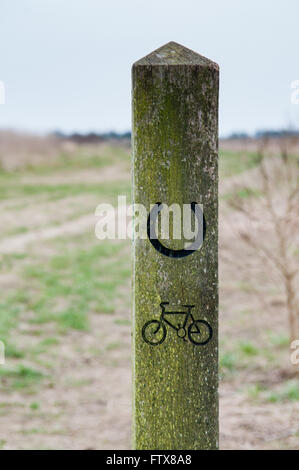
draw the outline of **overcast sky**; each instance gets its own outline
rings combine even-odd
[[[112,130],[123,131],[130,129],[131,115],[130,95],[131,91],[130,70],[132,63],[170,40],[178,42],[217,62],[221,70],[220,107],[220,134],[225,135],[234,131],[253,132],[257,129],[286,127],[291,124],[299,129],[299,105],[291,104],[291,82],[299,79],[299,42],[298,38],[299,4],[298,0],[138,0],[0,0],[0,80],[4,82],[6,90],[6,104],[0,106],[0,127],[11,127],[25,130],[43,132],[59,129],[66,131]]]

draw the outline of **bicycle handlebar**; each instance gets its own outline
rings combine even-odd
[[[181,307],[192,308],[196,307],[194,306],[196,305],[181,305]],[[169,302],[161,302],[160,305],[162,307],[165,305],[169,305]]]

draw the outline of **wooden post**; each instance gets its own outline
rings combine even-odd
[[[133,89],[133,202],[144,205],[148,212],[158,202],[166,204],[202,204],[204,217],[204,239],[200,248],[190,252],[178,247],[178,241],[139,239],[134,240],[133,279],[133,418],[134,449],[214,449],[218,447],[218,254],[217,250],[218,224],[218,86],[219,70],[217,64],[174,42],[170,42],[134,64],[132,69]]]

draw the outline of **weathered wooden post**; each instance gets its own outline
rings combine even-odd
[[[137,62],[133,66],[133,202],[144,205],[148,211],[156,204],[202,204],[204,217],[204,240],[200,247],[194,251],[178,247],[178,241],[150,240],[150,218],[148,222],[148,238],[134,240],[133,283],[133,334],[134,448],[139,449],[214,449],[218,447],[218,254],[217,247],[218,225],[218,174],[217,170],[218,132],[218,86],[219,70],[217,64],[174,42],[170,42]]]

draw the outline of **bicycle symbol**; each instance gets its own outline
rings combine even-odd
[[[170,304],[167,302],[162,302],[160,305],[162,311],[159,320],[153,319],[145,323],[142,329],[142,336],[145,342],[153,346],[159,345],[164,342],[167,334],[166,324],[177,331],[178,337],[186,341],[186,335],[188,334],[189,341],[195,345],[205,345],[212,339],[212,329],[209,323],[204,320],[195,320],[190,310],[196,306],[192,305],[183,305],[183,307],[187,308],[187,311],[166,311],[165,306]],[[166,317],[166,315],[179,315],[184,316],[183,324],[179,323],[177,325],[170,322]],[[191,321],[187,331],[186,327],[189,320]]]

